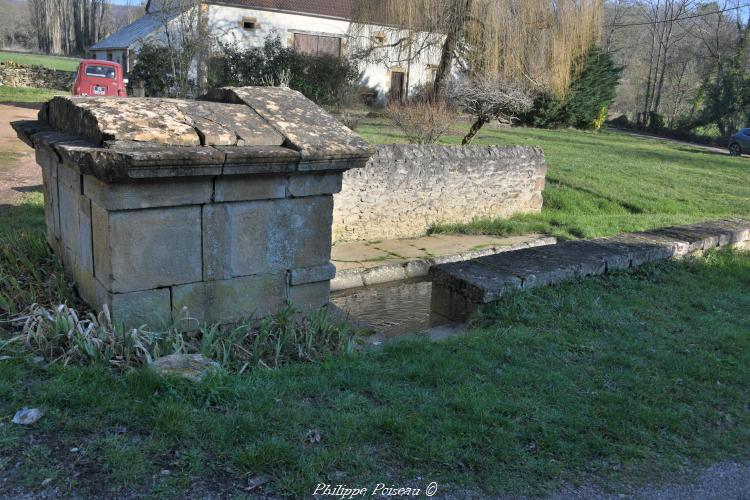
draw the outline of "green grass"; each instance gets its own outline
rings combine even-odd
[[[248,494],[310,495],[319,481],[372,488],[377,482],[425,488],[431,481],[465,496],[539,494],[565,484],[643,481],[684,477],[694,468],[722,460],[746,460],[750,451],[750,376],[750,254],[721,251],[684,262],[672,262],[513,295],[482,315],[467,335],[435,343],[413,339],[379,350],[272,370],[249,370],[242,374],[216,374],[197,384],[159,377],[141,368],[120,374],[107,367],[39,363],[11,346],[0,349],[0,385],[0,482],[9,494],[39,491],[46,480],[64,496],[243,496],[248,481],[263,476],[270,482]],[[699,192],[712,201],[710,214],[742,205],[744,163],[627,137],[569,132],[519,131],[488,131],[512,142],[547,140],[552,175],[564,180],[563,172],[591,191],[599,177],[598,192],[614,197],[618,181],[626,203],[659,204],[646,187],[641,200],[635,195],[642,178],[627,175],[609,154],[634,167],[647,169],[644,158],[652,145],[655,156],[649,173],[658,179],[660,171],[691,173],[704,167],[695,158],[710,158],[711,176],[672,183],[675,195],[660,205],[701,206]],[[3,293],[28,294],[17,301],[64,298],[68,291],[59,289],[59,265],[45,260],[42,198],[38,193],[27,196],[22,205],[0,212],[0,246],[4,256],[2,273]],[[558,228],[561,234],[573,235],[574,224],[604,234],[623,226],[656,223],[632,209],[612,224],[614,205],[602,202],[603,214],[557,209],[566,224],[552,225],[548,215],[508,223],[513,231],[526,223]],[[43,408],[46,416],[31,428],[10,425],[10,417],[22,406]],[[561,199],[595,202],[595,194],[561,186],[550,188]],[[582,147],[573,155],[567,142],[591,141],[602,160]],[[726,185],[724,206],[715,192]]]
[[[74,72],[78,69],[80,59],[74,58],[64,57],[25,53],[17,53],[0,51],[0,61],[11,61],[19,64],[31,66],[33,65],[42,66],[47,68],[65,71]]]
[[[566,238],[590,238],[727,216],[746,216],[750,211],[750,162],[745,158],[734,158],[694,147],[607,131],[601,133],[572,130],[546,130],[526,128],[496,129],[485,127],[474,142],[479,145],[535,145],[543,148],[549,167],[542,214],[516,216],[508,220],[482,220],[468,224],[436,227],[435,231],[477,234],[523,234],[531,232],[542,232]],[[356,131],[373,143],[403,142],[403,135],[383,120],[366,120]],[[460,144],[460,135],[450,135],[441,140],[446,144]]]
[[[632,276],[624,274],[517,297],[493,317],[492,327],[476,330],[470,336],[433,345],[421,341],[401,344],[378,353],[270,372],[216,378],[195,386],[158,379],[141,370],[119,378],[103,368],[40,367],[23,358],[0,364],[0,411],[8,415],[25,403],[44,407],[49,412],[37,429],[21,430],[3,449],[4,456],[22,452],[32,438],[50,450],[84,449],[73,466],[63,452],[45,458],[46,477],[67,477],[78,468],[87,472],[79,481],[77,493],[116,494],[132,489],[145,494],[164,487],[159,470],[171,470],[171,493],[184,493],[179,484],[211,483],[216,474],[239,483],[250,477],[269,475],[274,492],[295,495],[309,494],[319,480],[369,485],[379,481],[426,486],[417,477],[438,481],[443,487],[465,488],[486,493],[536,493],[560,483],[589,477],[646,479],[679,471],[682,464],[746,456],[750,441],[750,420],[744,396],[750,388],[745,369],[750,361],[749,320],[741,314],[750,304],[750,258],[724,253],[691,263],[652,267]],[[39,479],[38,469],[24,466],[12,480],[26,485]],[[304,440],[311,428],[320,431],[321,443],[309,443]],[[128,428],[125,434],[113,434],[118,425]],[[657,312],[650,306],[657,299],[663,304]],[[15,380],[34,380],[33,384],[16,385]]]
[[[407,341],[377,351],[283,368],[213,376],[198,384],[162,379],[141,368],[121,375],[106,367],[35,364],[29,356],[7,348],[0,354],[14,357],[0,362],[0,476],[6,490],[36,491],[47,477],[64,495],[103,496],[125,495],[179,496],[194,492],[240,495],[249,478],[267,477],[266,492],[296,496],[309,495],[319,481],[372,487],[378,482],[423,488],[436,480],[442,490],[471,491],[474,495],[540,493],[564,484],[582,481],[642,481],[684,474],[688,468],[726,459],[746,459],[750,450],[750,413],[748,409],[750,347],[750,254],[723,251],[685,262],[673,262],[515,295],[484,314],[468,335],[441,342]],[[0,215],[0,227],[37,231],[42,221],[39,200],[33,196],[24,207]],[[8,418],[21,406],[41,407],[47,413],[37,425],[26,429],[10,425]],[[319,432],[320,442],[307,438]]]
[[[0,103],[6,102],[17,103],[42,103],[47,101],[56,95],[65,95],[65,91],[39,88],[15,87],[0,86]]]

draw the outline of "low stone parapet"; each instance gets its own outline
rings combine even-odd
[[[396,145],[378,145],[373,156],[364,168],[347,172],[344,176],[342,191],[335,196],[333,231],[335,242],[363,240],[369,241],[423,236],[430,227],[439,224],[466,223],[483,218],[501,218],[523,213],[535,213],[541,211],[547,166],[541,149],[530,147],[477,146],[457,147],[437,145]]]
[[[40,112],[39,121],[13,123],[21,138],[34,147],[43,172],[47,239],[84,300],[98,310],[108,305],[116,321],[135,326],[163,327],[187,314],[199,323],[226,323],[273,314],[288,301],[305,310],[326,305],[335,268],[330,262],[333,193],[339,191],[344,170],[363,166],[371,154],[369,145],[296,91],[274,88],[220,89],[207,95],[211,101],[182,101],[165,99],[55,98]]]
[[[750,220],[738,219],[726,219],[644,232],[622,234],[617,236],[592,240],[568,241],[560,244],[526,249],[484,257],[463,262],[435,266],[430,270],[433,284],[431,303],[432,312],[453,321],[464,321],[480,307],[497,301],[509,294],[522,289],[530,289],[643,265],[647,263],[682,257],[727,245],[747,245],[750,240]]]

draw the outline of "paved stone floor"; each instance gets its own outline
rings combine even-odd
[[[538,234],[506,237],[475,235],[455,235],[442,234],[410,239],[387,240],[376,242],[356,242],[335,244],[332,249],[332,260],[337,269],[337,277],[332,284],[333,290],[340,290],[426,276],[431,266],[435,264],[455,262],[518,249],[551,244],[555,243],[557,239]]]

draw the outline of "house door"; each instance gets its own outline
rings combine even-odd
[[[405,74],[404,72],[394,71],[391,73],[390,100],[393,102],[402,102],[404,94]]]

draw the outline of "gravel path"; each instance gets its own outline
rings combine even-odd
[[[709,500],[750,500],[750,463],[724,462],[711,466],[698,475],[694,481],[642,486],[634,489],[629,488],[622,491],[606,492],[599,488],[586,486],[561,490],[549,496],[549,500],[602,500],[630,498],[637,499],[662,500],[692,499]]]

